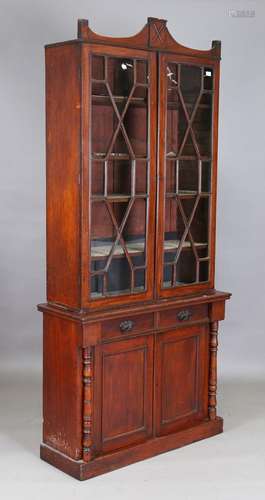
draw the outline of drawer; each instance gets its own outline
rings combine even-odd
[[[204,320],[208,318],[208,305],[206,304],[195,306],[185,306],[178,308],[174,308],[165,310],[160,312],[159,319],[159,328],[169,327],[180,324],[184,325],[185,324],[193,321]]]
[[[111,320],[107,320],[102,323],[102,338],[105,339],[124,336],[125,337],[130,334],[141,333],[146,331],[153,330],[154,326],[154,318],[153,314],[143,314],[145,315],[129,316]]]

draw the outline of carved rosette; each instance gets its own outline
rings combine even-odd
[[[209,382],[208,405],[209,420],[215,420],[216,416],[216,412],[217,400],[216,396],[217,388],[217,361],[218,339],[218,322],[216,321],[211,323],[210,324],[210,338],[209,349],[210,353],[209,366]]]
[[[84,348],[83,351],[83,410],[83,460],[87,462],[92,459],[92,420],[93,386],[93,363],[92,352],[90,348]]]
[[[167,40],[167,36],[168,32],[166,24],[167,24],[167,21],[163,19],[149,18],[148,17],[149,33],[149,46],[152,47],[160,47],[164,45],[162,44],[165,44]]]

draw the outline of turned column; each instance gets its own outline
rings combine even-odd
[[[218,338],[218,321],[210,322],[210,328],[209,351],[209,382],[208,405],[208,409],[209,419],[213,421],[216,417],[216,412],[217,400],[216,396],[217,388],[217,360]]]
[[[83,460],[87,462],[92,459],[92,426],[93,390],[93,357],[91,349],[87,347],[83,349],[83,439],[82,443],[83,447]]]

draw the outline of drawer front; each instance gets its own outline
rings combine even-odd
[[[102,322],[102,339],[108,339],[118,337],[125,337],[130,334],[141,333],[152,330],[154,327],[154,319],[153,314],[144,314],[146,315],[128,316],[117,319],[109,320]]]
[[[160,312],[159,319],[159,327],[161,328],[170,327],[176,325],[183,325],[193,321],[204,320],[208,318],[208,305],[206,304],[195,306],[184,306],[180,308],[176,308],[170,309]]]

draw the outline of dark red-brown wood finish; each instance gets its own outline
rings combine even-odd
[[[216,414],[218,322],[224,319],[225,302],[231,295],[214,289],[219,72],[220,42],[214,42],[208,51],[190,49],[177,43],[169,33],[164,19],[148,18],[147,24],[137,35],[126,38],[114,38],[98,35],[90,29],[86,20],[78,21],[78,39],[46,46],[47,202],[47,303],[37,306],[44,316],[43,367],[43,440],[40,457],[76,478],[82,480],[222,432],[224,423]]]

